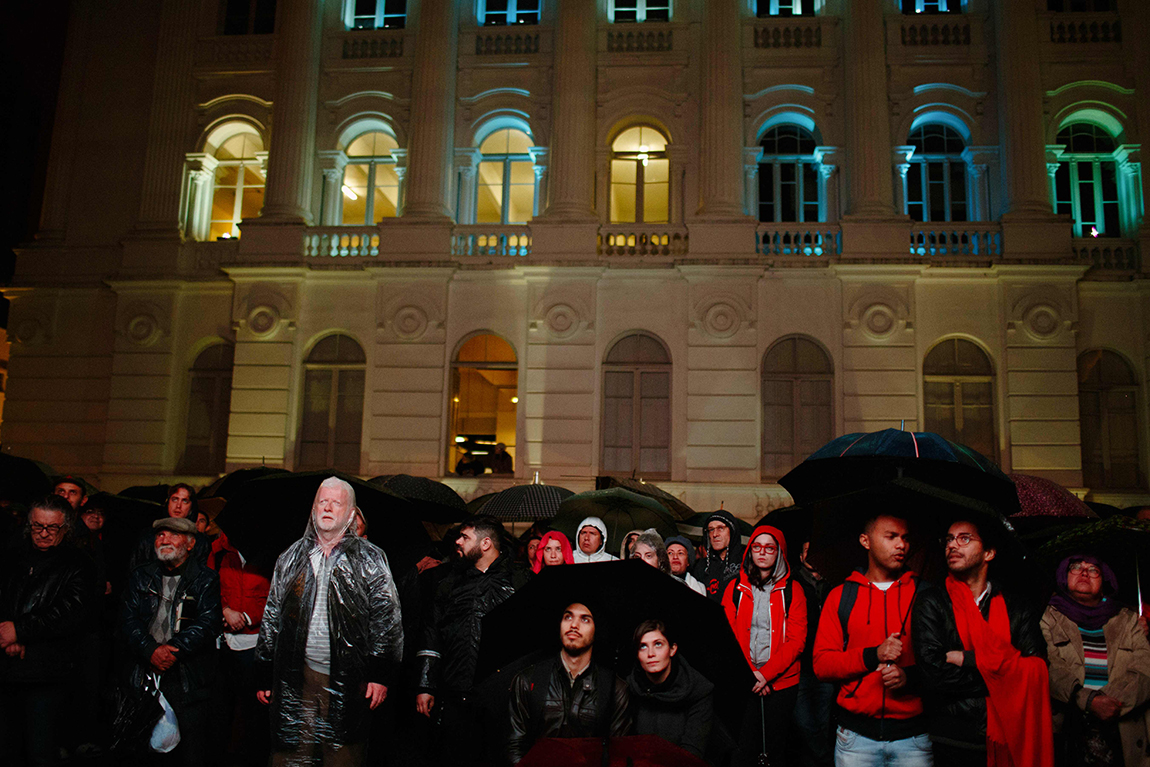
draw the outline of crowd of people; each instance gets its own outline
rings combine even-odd
[[[608,528],[599,517],[584,518],[573,535],[537,528],[516,540],[492,516],[471,516],[444,538],[441,551],[404,572],[393,572],[385,552],[368,540],[353,486],[333,476],[320,484],[300,539],[280,554],[272,572],[247,559],[197,506],[195,489],[181,483],[169,489],[164,515],[113,559],[105,537],[107,509],[89,501],[84,480],[62,476],[52,494],[31,501],[0,546],[0,751],[7,765],[54,765],[66,760],[193,765],[519,764],[534,748],[545,757],[554,739],[654,736],[678,750],[653,763],[733,765],[979,765],[1150,765],[1150,645],[1141,606],[1121,604],[1117,572],[1098,552],[1072,552],[1057,565],[1045,605],[1011,582],[1001,564],[1007,533],[992,517],[973,514],[949,520],[942,543],[943,576],[931,584],[910,569],[916,518],[892,506],[859,518],[858,549],[866,562],[839,584],[828,583],[809,562],[809,542],[787,534],[769,515],[743,536],[737,518],[722,510],[709,515],[701,544],[648,529],[628,532],[617,555],[608,551]],[[664,573],[681,602],[721,611],[749,670],[741,717],[718,716],[717,691],[731,686],[696,669],[710,648],[681,644],[675,614],[635,617],[634,625],[613,625],[600,593],[572,594],[551,614],[541,655],[506,672],[481,677],[480,653],[485,617],[549,568],[609,563],[617,559],[636,559]],[[179,742],[154,725],[160,711],[175,715]]]

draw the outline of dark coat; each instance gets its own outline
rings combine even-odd
[[[137,540],[129,561],[129,568],[133,570],[143,564],[157,561],[154,547],[157,531],[149,528],[142,532]],[[190,554],[192,559],[206,566],[212,549],[212,540],[206,533],[194,532],[195,544]]]
[[[953,606],[945,587],[939,584],[920,585],[912,617],[912,632],[916,661],[922,685],[922,694],[929,732],[933,740],[979,748],[986,748],[986,698],[988,690],[975,662],[976,650],[966,651],[962,667],[946,663],[946,652],[964,649],[955,624]],[[1024,657],[1037,656],[1046,659],[1046,644],[1039,625],[1040,614],[1021,597],[1003,591],[991,580],[991,591],[979,606],[984,618],[988,618],[991,601],[998,593],[1003,595],[1009,619],[1012,643]]]
[[[697,560],[692,570],[693,575],[702,583],[707,592],[707,596],[714,601],[720,602],[727,584],[738,576],[744,553],[740,534],[734,517],[727,511],[722,509],[713,513],[707,520],[708,524],[713,521],[723,522],[730,530],[730,541],[724,557],[712,551],[708,535],[704,534],[705,556]]]
[[[42,553],[26,540],[4,560],[0,573],[0,622],[14,622],[18,642],[27,648],[23,660],[0,655],[0,681],[16,684],[49,684],[77,675],[81,638],[95,627],[94,606],[95,564],[87,554],[65,542]]]
[[[216,641],[223,627],[218,575],[190,557],[185,564],[174,595],[170,616],[172,635],[167,644],[178,649],[176,663],[161,676],[160,689],[167,696],[189,701],[208,699],[216,670]],[[160,644],[150,635],[150,627],[159,607],[165,571],[159,562],[151,562],[136,568],[130,576],[123,595],[120,625],[133,665],[129,672],[128,683],[135,688],[140,687],[146,675],[152,672],[150,661],[153,653]]]
[[[403,658],[403,630],[398,594],[384,551],[364,539],[346,533],[329,555],[333,560],[327,596],[331,656],[329,713],[317,730],[329,746],[366,742],[371,717],[365,694],[367,683],[388,684]],[[300,696],[310,622],[316,599],[316,578],[309,556],[319,544],[310,521],[306,535],[278,557],[264,613],[256,654],[262,690],[272,689],[272,736],[276,750],[293,750],[298,746],[302,706]]]
[[[662,684],[653,684],[641,668],[634,669],[627,680],[634,717],[634,735],[656,735],[701,758],[705,755],[712,725],[714,685],[691,667],[680,654],[673,658],[671,674]]]
[[[511,732],[508,744],[508,759],[516,765],[540,738],[572,738],[618,736],[632,734],[632,714],[627,684],[610,670],[593,663],[572,683],[557,653],[553,658],[529,667],[515,676],[512,682],[510,704]],[[537,680],[546,686],[546,692],[541,694],[533,690]]]

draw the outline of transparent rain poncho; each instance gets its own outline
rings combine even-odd
[[[398,593],[386,556],[380,548],[353,533],[356,514],[352,513],[337,544],[326,559],[321,551],[313,513],[310,517],[303,537],[282,553],[277,560],[257,646],[257,661],[261,678],[260,689],[272,690],[271,713],[273,748],[278,751],[297,751],[319,743],[332,748],[367,740],[370,709],[365,695],[367,683],[387,684],[402,663],[403,631]],[[320,570],[327,570],[327,611],[330,640],[330,673],[318,696],[304,694],[307,644]],[[307,676],[316,679],[314,663]]]

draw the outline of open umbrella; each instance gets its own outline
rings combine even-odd
[[[1120,585],[1127,602],[1136,603],[1141,614],[1144,596],[1141,587],[1140,559],[1145,563],[1147,553],[1150,549],[1150,522],[1137,520],[1124,515],[1116,515],[1105,519],[1078,526],[1064,532],[1038,549],[1034,556],[1035,564],[1045,572],[1052,573],[1057,564],[1066,557],[1075,554],[1094,555],[1106,562],[1118,575]]]
[[[459,495],[448,485],[428,478],[402,474],[377,476],[367,481],[371,484],[377,485],[404,498],[420,509],[421,517],[429,521],[440,522],[457,522],[468,516],[467,505]]]
[[[589,491],[572,496],[564,500],[551,523],[551,529],[561,531],[574,541],[579,523],[589,515],[601,518],[607,529],[606,551],[611,552],[618,551],[626,534],[632,530],[654,528],[664,539],[677,534],[676,521],[666,509],[654,499],[617,487],[604,490]]]
[[[1010,478],[1015,484],[1021,510],[1010,517],[1011,522],[1022,538],[1032,545],[1038,545],[1066,530],[1078,525],[1096,521],[1099,517],[1089,506],[1065,488],[1053,481],[1040,477],[1022,474],[1011,474]]]
[[[45,495],[53,490],[50,478],[53,472],[44,470],[44,465],[30,459],[0,452],[0,500],[6,500],[14,503],[25,504],[39,496]]]
[[[705,761],[655,735],[642,735],[610,738],[544,738],[537,742],[518,764],[523,767],[604,767],[707,767]]]
[[[596,490],[607,489],[614,487],[620,487],[635,493],[656,499],[672,516],[679,520],[686,520],[694,516],[696,512],[679,498],[651,483],[638,479],[603,476],[596,478]]]
[[[493,516],[502,521],[510,522],[547,520],[555,516],[563,500],[574,495],[572,491],[557,486],[533,483],[510,487],[494,495],[484,503],[478,513]]]
[[[167,503],[168,497],[169,485],[165,484],[154,484],[156,485],[132,486],[122,490],[117,494],[123,497],[144,500],[163,505]]]
[[[232,497],[242,485],[252,480],[264,477],[289,473],[285,469],[265,466],[242,468],[224,475],[200,491],[197,495],[198,499],[221,497],[226,499]]]

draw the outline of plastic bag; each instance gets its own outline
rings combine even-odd
[[[111,749],[115,751],[141,749],[165,712],[157,699],[157,692],[150,676],[145,678],[143,686],[137,689],[133,688],[117,687],[115,694],[115,714],[113,723]]]
[[[179,745],[181,737],[177,719],[174,711],[162,692],[157,691],[158,701],[163,710],[163,714],[152,730],[149,744],[152,751],[160,753],[169,753]]]

